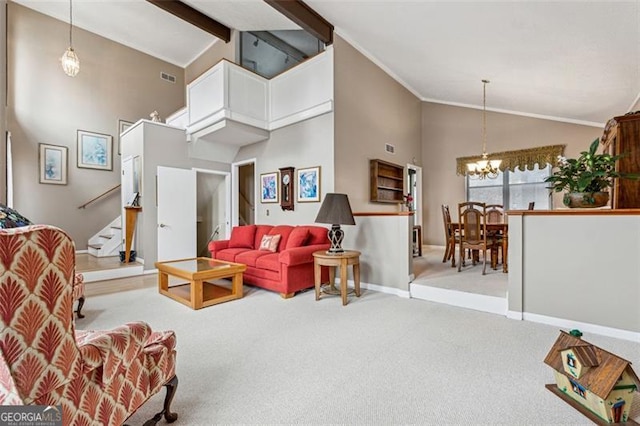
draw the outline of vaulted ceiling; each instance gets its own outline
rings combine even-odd
[[[520,0],[490,2],[481,0],[453,1],[354,0],[348,1],[306,0],[307,4],[335,26],[336,32],[423,100],[477,108],[482,106],[482,78],[492,81],[487,87],[487,109],[511,112],[594,125],[602,124],[612,116],[627,113],[637,101],[640,90],[640,0],[624,1],[559,1],[547,2]],[[180,66],[186,66],[218,39],[143,0],[73,0],[74,25]],[[295,29],[300,28],[262,0],[185,0],[187,4],[231,28],[243,31]],[[69,20],[69,2],[55,0],[9,0],[64,21]]]

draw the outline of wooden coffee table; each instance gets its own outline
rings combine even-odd
[[[160,262],[154,263],[158,271],[158,289],[160,293],[196,310],[205,307],[241,298],[243,294],[243,281],[242,274],[246,269],[246,265],[236,263],[221,261],[203,257]],[[231,289],[209,282],[223,278],[232,278]],[[187,283],[169,286],[169,275],[189,281]]]

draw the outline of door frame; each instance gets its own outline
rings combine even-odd
[[[231,182],[231,173],[224,171],[205,169],[193,167],[192,169],[197,173],[201,173],[219,175],[225,177],[225,189],[226,193],[225,200],[225,235],[230,237],[231,229],[231,201],[232,203],[231,190],[232,185]]]
[[[254,184],[253,205],[257,207],[258,194],[259,186],[255,184],[255,179],[257,171],[257,158],[249,158],[251,159],[242,160],[231,164],[231,199],[230,203],[231,213],[231,226],[237,226],[239,223],[239,202],[237,194],[239,193],[239,168],[244,165],[253,164],[254,166]],[[254,215],[254,222],[258,223],[258,210],[256,207]],[[230,235],[230,231],[229,233],[226,235]]]
[[[407,164],[407,169],[415,170],[416,174],[416,180],[415,178],[416,185],[415,198],[414,202],[415,208],[414,225],[418,225],[422,226],[423,215],[422,184],[422,167],[414,164]],[[407,172],[407,182],[409,182],[409,175]]]

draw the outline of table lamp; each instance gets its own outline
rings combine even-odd
[[[347,195],[335,193],[326,194],[315,221],[317,223],[331,224],[332,226],[328,232],[328,236],[331,242],[331,246],[327,253],[330,254],[342,254],[344,251],[341,245],[344,235],[340,225],[356,225]]]

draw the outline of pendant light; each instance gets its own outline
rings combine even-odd
[[[490,160],[489,159],[486,149],[486,85],[490,80],[482,79],[483,87],[483,122],[482,135],[483,145],[481,158],[482,159],[474,163],[467,164],[468,169],[467,174],[472,178],[482,179],[489,178],[493,179],[497,178],[501,161],[496,159]]]
[[[72,46],[72,35],[73,23],[72,4],[72,0],[69,0],[70,5],[69,9],[70,13],[69,28],[69,46],[64,53],[61,58],[61,64],[64,71],[67,75],[71,77],[75,77],[79,72],[80,68],[80,64],[79,59],[74,50]]]

